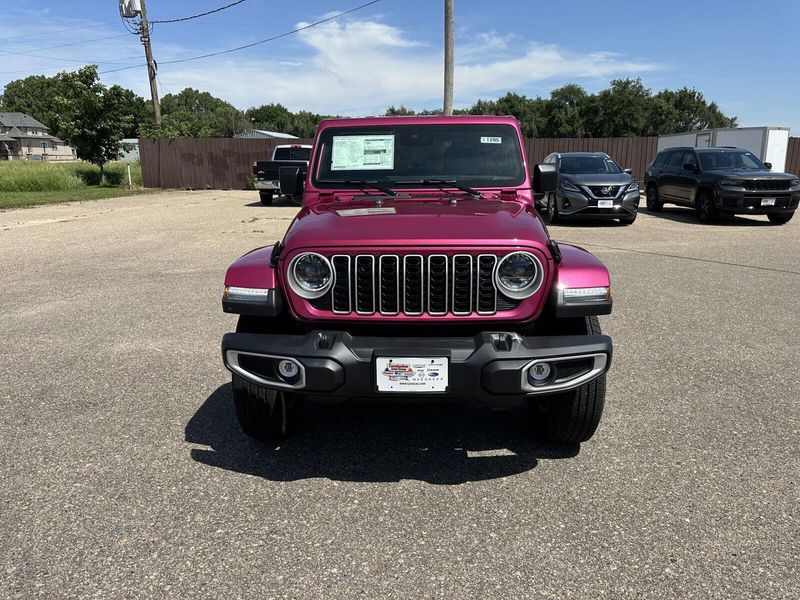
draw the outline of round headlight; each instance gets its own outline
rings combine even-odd
[[[309,252],[297,256],[289,266],[289,281],[294,291],[303,298],[310,299],[319,298],[329,291],[334,282],[334,277],[330,262],[326,257],[316,253]]]
[[[527,252],[514,252],[502,258],[497,265],[495,280],[500,292],[511,299],[526,299],[535,293],[541,285],[543,272],[540,262],[535,256]]]

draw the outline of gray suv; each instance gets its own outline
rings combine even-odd
[[[640,198],[638,186],[631,174],[630,168],[623,170],[608,154],[600,152],[570,152],[549,154],[543,162],[558,165],[559,181],[557,190],[544,196],[544,215],[549,223],[556,223],[564,217],[580,217],[618,219],[622,224],[629,225],[635,221]]]

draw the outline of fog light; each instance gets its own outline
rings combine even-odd
[[[531,385],[540,385],[547,381],[550,377],[552,370],[548,363],[541,362],[535,364],[528,369],[528,380]]]
[[[299,375],[299,368],[297,364],[290,360],[280,360],[277,367],[278,373],[279,375],[284,381],[291,382],[297,379]]]

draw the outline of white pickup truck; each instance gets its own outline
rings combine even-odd
[[[254,186],[259,191],[261,203],[265,205],[271,204],[274,196],[280,195],[279,174],[280,168],[285,166],[298,167],[305,173],[310,158],[312,146],[295,144],[293,145],[279,145],[275,147],[271,161],[255,161],[252,171]]]

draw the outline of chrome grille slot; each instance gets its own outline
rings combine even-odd
[[[399,257],[392,255],[382,255],[379,259],[379,298],[380,313],[390,315],[398,314],[400,311],[400,298],[399,294],[400,286],[400,278]]]
[[[493,281],[494,269],[498,258],[494,255],[481,255],[478,257],[477,280],[477,310],[478,314],[491,314],[496,312],[497,304],[497,292]]]
[[[351,262],[351,257],[344,255],[332,256],[332,263],[335,276],[335,283],[332,292],[332,309],[334,313],[341,314],[345,314],[351,312],[351,284],[350,286],[351,272],[350,268]]]
[[[472,303],[473,287],[472,283],[473,265],[473,257],[470,255],[455,255],[452,260],[452,313],[456,315],[463,315],[470,314],[472,310]]]
[[[427,279],[428,287],[428,313],[432,315],[445,315],[448,311],[448,257],[445,255],[430,255],[428,258],[428,275]]]
[[[355,307],[357,313],[367,315],[375,313],[375,257],[368,255],[358,255],[355,259]]]
[[[408,255],[403,258],[403,313],[409,315],[419,315],[423,314],[424,286],[423,257],[418,255]]]

